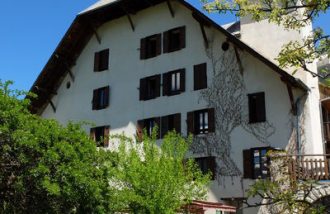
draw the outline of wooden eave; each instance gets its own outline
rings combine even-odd
[[[167,0],[121,0],[93,10],[82,13],[77,16],[64,36],[31,88],[30,92],[34,93],[39,97],[31,99],[30,110],[32,113],[41,114],[58,89],[65,76],[75,63],[77,59],[97,28],[106,22],[119,18],[128,14],[134,14],[139,11],[166,1]],[[304,90],[308,90],[308,87],[299,80],[295,78],[283,70],[237,38],[231,34],[184,0],[174,0],[179,2],[191,10],[195,19],[197,18],[200,23],[204,23],[207,26],[213,26],[225,35],[230,43],[231,42],[236,46],[243,50],[245,50],[260,60],[280,75],[281,79],[294,87]]]

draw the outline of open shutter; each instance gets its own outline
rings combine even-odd
[[[94,89],[96,90],[93,90],[93,94],[92,107],[93,110],[97,110],[98,109],[99,95],[98,91],[99,93],[98,89]]]
[[[177,133],[181,134],[181,115],[179,112],[178,114],[174,114],[173,117],[174,129]]]
[[[104,137],[103,141],[104,141],[103,145],[106,149],[109,145],[109,140],[110,126],[105,126],[104,129]]]
[[[181,69],[180,72],[180,91],[183,92],[185,91],[185,69]]]
[[[155,76],[156,80],[156,88],[155,93],[156,97],[159,97],[160,95],[160,91],[161,79],[161,75],[160,74]]]
[[[147,79],[145,78],[141,79],[140,78],[140,83],[139,92],[140,100],[145,100],[146,97]]]
[[[161,34],[157,34],[156,37],[156,55],[160,55],[161,53]]]
[[[214,108],[210,108],[209,110],[208,108],[208,132],[215,132],[215,112]]]
[[[181,49],[185,48],[186,42],[186,29],[184,25],[183,27],[181,27],[179,28],[180,32],[180,49]]]
[[[265,100],[265,93],[263,92],[259,93],[258,92],[257,99],[257,104],[256,102],[257,108],[257,118],[258,122],[262,122],[266,121],[266,117]]]
[[[215,180],[216,174],[216,162],[215,157],[208,157],[207,160],[208,168],[211,172],[212,173],[211,178],[211,180]]]
[[[254,178],[253,173],[254,175],[253,168],[253,157],[252,150],[248,149],[249,150],[243,150],[243,166],[244,178],[248,178],[252,179]]]
[[[187,135],[192,134],[196,133],[195,132],[194,123],[194,112],[188,112],[187,115]]]
[[[169,73],[164,73],[163,76],[163,96],[168,96],[170,93],[170,77]]]
[[[95,137],[95,128],[91,128],[90,131],[90,139],[94,141],[96,140]]]
[[[95,52],[94,59],[94,71],[99,71],[100,63],[100,52]]]
[[[143,140],[143,134],[144,124],[144,120],[139,120],[138,122],[137,120],[136,134],[136,138],[137,142],[142,142]]]
[[[104,94],[105,98],[104,97],[105,101],[104,99],[104,106],[105,104],[104,108],[105,107],[109,106],[110,92],[110,88],[108,85],[106,88],[105,86],[104,92],[105,96]]]
[[[161,135],[160,137],[161,129],[160,131],[161,127],[160,124],[161,126],[160,121],[160,117],[156,117],[158,118],[154,118],[154,120],[158,128],[158,131],[156,139],[160,139]]]
[[[163,33],[163,53],[168,53],[169,51],[169,37],[170,33],[171,32],[167,31]]]
[[[163,116],[165,117],[161,117],[161,128],[160,126],[161,132],[161,138],[162,138],[166,135],[169,130],[168,131],[169,127],[169,116]]]
[[[144,38],[140,40],[140,59],[146,59],[146,38]]]

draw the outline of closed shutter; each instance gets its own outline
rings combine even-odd
[[[160,127],[161,129],[160,124],[161,126],[160,121],[160,117],[156,117],[158,118],[154,118],[154,120],[156,124],[156,125],[158,128],[158,132],[156,138],[156,139],[160,139],[160,134],[161,132]]]
[[[161,53],[161,34],[157,34],[156,37],[156,55],[160,55]]]
[[[146,38],[144,38],[140,40],[140,59],[146,59]]]
[[[98,52],[96,52],[94,56],[94,71],[99,71],[100,63],[100,53]]]
[[[161,128],[160,126],[161,132],[161,138],[162,138],[166,135],[169,130],[168,131],[169,127],[169,116],[163,116],[165,117],[161,117]]]
[[[253,179],[254,178],[253,173],[254,175],[253,168],[253,157],[252,150],[248,149],[249,150],[243,150],[243,166],[244,178],[249,178]]]
[[[144,120],[139,120],[138,122],[137,120],[136,134],[137,142],[142,142],[143,140],[143,134],[144,124]]]
[[[93,90],[93,94],[92,107],[93,110],[97,110],[99,105],[98,106],[99,102],[99,95],[98,91],[99,93],[98,89],[94,89],[96,90]]]
[[[206,63],[202,63],[204,64],[195,65],[194,68],[194,90],[199,90],[205,88],[207,88],[207,68]]]
[[[180,49],[181,49],[185,48],[186,42],[186,29],[184,25],[183,27],[181,27],[179,28],[180,32]]]
[[[100,59],[99,68],[100,71],[105,70],[107,70],[109,65],[109,49],[108,49],[101,51],[99,55]]]
[[[144,100],[146,99],[146,95],[147,89],[146,91],[147,87],[147,79],[145,78],[141,79],[140,78],[140,83],[139,92],[140,100]]]
[[[109,140],[110,126],[105,126],[104,129],[104,137],[103,142],[104,140],[104,145],[103,145],[106,149],[109,145]]]
[[[161,79],[161,75],[160,74],[155,76],[156,82],[155,97],[159,97],[160,95],[160,91]]]
[[[170,33],[171,32],[167,31],[163,33],[163,53],[168,53],[169,51],[169,41]]]
[[[163,96],[168,96],[170,93],[170,82],[171,84],[170,77],[171,77],[169,73],[164,73],[163,76]]]
[[[185,69],[181,69],[180,72],[180,91],[183,92],[185,91]]]
[[[210,108],[209,110],[208,108],[208,132],[215,132],[215,112],[214,108]]]
[[[109,106],[110,92],[110,87],[108,86],[104,88],[104,95],[105,93],[104,97],[105,95],[104,99],[106,99],[104,101],[104,106],[105,104],[104,108],[105,107]]]
[[[211,180],[215,180],[216,174],[216,162],[215,157],[208,157],[207,160],[208,168],[212,174],[211,176]]]
[[[96,140],[95,135],[95,128],[91,128],[90,131],[90,139],[94,141]]]
[[[257,118],[258,122],[264,122],[266,121],[266,117],[265,100],[265,93],[263,92],[259,93],[258,92],[257,105]]]
[[[187,115],[187,135],[192,134],[196,133],[195,132],[194,123],[194,112],[188,112]]]
[[[174,114],[173,116],[174,130],[179,134],[181,134],[181,115],[179,112],[178,114]]]
[[[250,94],[248,95],[249,111],[249,121],[250,123],[265,122],[266,120],[265,98],[265,96],[264,92],[260,92],[258,93]]]

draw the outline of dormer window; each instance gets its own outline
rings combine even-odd
[[[176,28],[175,28],[168,31],[164,32],[163,41],[163,52],[166,53],[176,51],[185,48],[185,26],[180,27]]]
[[[109,63],[109,49],[106,49],[95,53],[94,58],[94,72],[98,72],[103,71],[108,69]]]

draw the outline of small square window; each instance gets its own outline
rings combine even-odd
[[[174,114],[161,117],[161,138],[163,138],[169,131],[173,131],[174,129],[177,133],[181,133],[181,114],[179,113],[175,114]]]
[[[108,69],[109,63],[109,49],[106,49],[95,53],[94,60],[94,71],[97,72],[103,71]]]
[[[95,141],[97,146],[100,147],[108,147],[108,143],[109,139],[108,140],[109,134],[109,130],[110,132],[109,126],[101,126],[99,127],[91,128],[90,133],[91,139]]]
[[[156,35],[149,36],[145,38],[141,39],[140,52],[140,58],[142,59],[146,59],[154,57],[161,54],[161,34],[154,34]]]
[[[107,107],[108,107],[109,103],[109,86],[105,87],[104,87],[97,89],[96,88],[93,92],[93,110],[98,110],[103,109]]]
[[[173,71],[163,74],[163,95],[171,96],[172,95],[180,94],[180,93],[185,91],[185,69],[180,69]]]
[[[164,32],[164,39],[163,44],[164,42],[163,52],[166,53],[176,51],[185,48],[185,26],[181,27],[180,27]]]
[[[196,162],[200,169],[203,174],[208,174],[206,173],[211,172],[212,176],[212,180],[216,179],[215,178],[216,166],[215,157],[201,157],[199,158],[195,158],[195,162]]]
[[[139,130],[137,131],[141,136],[138,137],[141,139],[142,139],[142,135],[144,129],[146,131],[148,136],[151,136],[152,134],[153,129],[157,126],[158,128],[157,138],[161,137],[160,136],[160,118],[158,117],[154,118],[150,118],[141,120],[138,121],[138,128]]]
[[[161,75],[154,75],[156,76],[145,77],[147,78],[140,79],[140,100],[146,100],[153,99],[160,96],[160,83]]]
[[[209,108],[211,109],[196,110],[198,111],[188,112],[187,115],[187,129],[189,135],[191,133],[196,135],[201,134],[213,133],[215,130],[215,117],[214,108]]]

